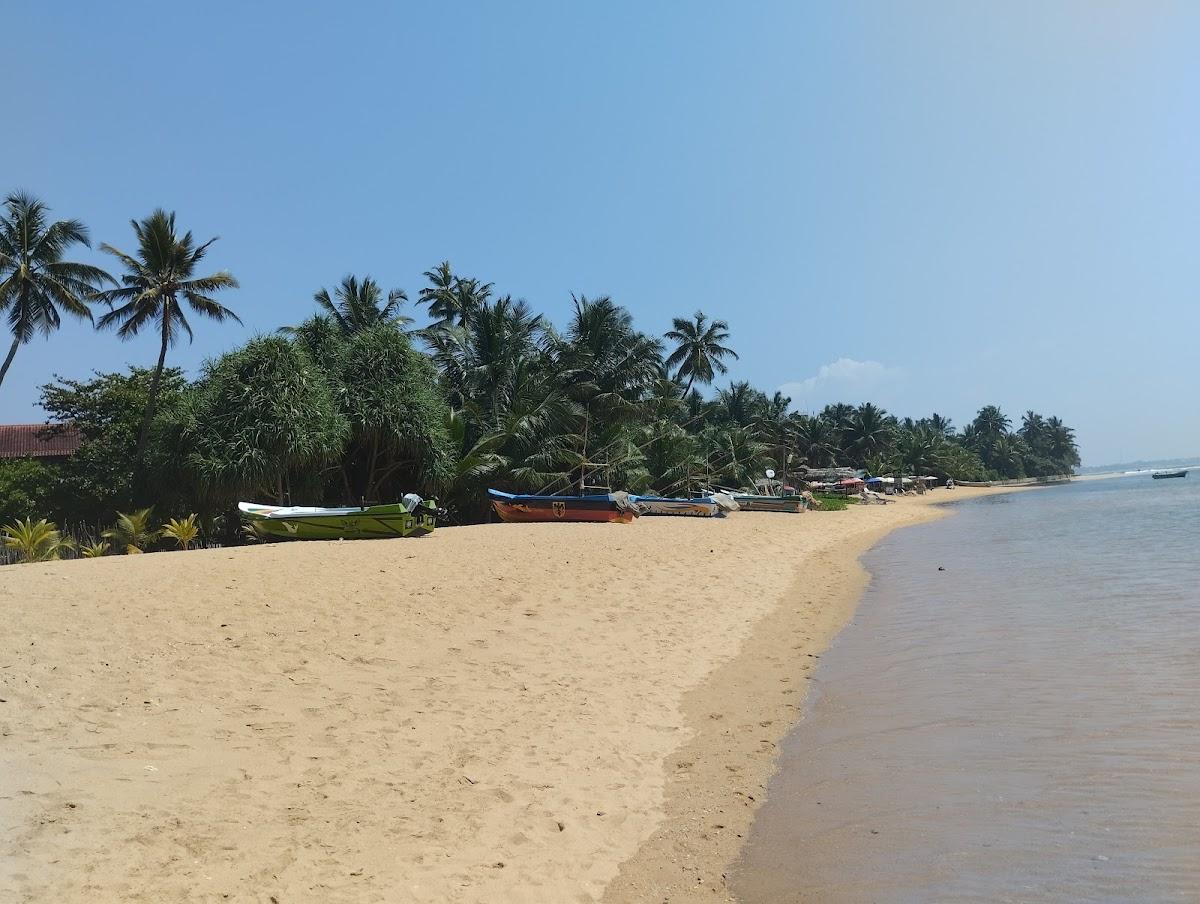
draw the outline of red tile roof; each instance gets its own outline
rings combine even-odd
[[[77,451],[81,443],[81,437],[77,428],[70,424],[64,425],[30,424],[26,425],[0,425],[0,459],[27,458],[43,458],[66,457]]]

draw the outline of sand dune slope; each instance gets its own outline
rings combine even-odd
[[[599,898],[627,860],[623,894],[632,900],[672,878],[671,852],[634,854],[669,822],[668,784],[679,768],[671,755],[702,736],[684,702],[721,666],[728,668],[755,628],[789,599],[797,605],[778,642],[797,657],[770,667],[793,669],[805,649],[822,647],[841,620],[833,587],[805,598],[797,577],[820,556],[853,586],[853,554],[881,530],[927,516],[927,506],[902,505],[799,516],[742,513],[721,521],[644,518],[632,525],[494,525],[445,530],[423,540],[295,544],[18,566],[0,569],[0,899],[67,902],[276,901],[591,901]],[[768,705],[795,709],[797,688],[778,686]],[[762,764],[741,782],[763,778],[774,755],[754,737]],[[725,694],[732,726],[748,701]],[[743,662],[742,670],[778,682],[768,667]],[[718,776],[711,792],[729,797],[736,789]],[[839,549],[852,550],[849,561],[831,559]]]

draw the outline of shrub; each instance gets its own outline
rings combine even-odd
[[[171,519],[161,528],[161,536],[175,540],[181,550],[188,550],[198,535],[197,514],[193,513],[181,520]]]
[[[101,536],[112,541],[119,547],[123,547],[126,554],[140,554],[157,539],[159,533],[149,527],[152,508],[145,508],[129,514],[118,513],[116,525],[102,532]]]
[[[73,547],[73,541],[63,537],[54,523],[43,519],[35,523],[30,517],[5,526],[2,530],[4,546],[15,552],[22,562],[44,562],[60,559],[63,552]]]

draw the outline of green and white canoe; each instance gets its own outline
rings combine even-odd
[[[423,500],[411,495],[406,502],[359,507],[327,508],[293,506],[287,507],[240,502],[238,507],[242,517],[257,535],[267,538],[317,540],[344,539],[369,539],[422,536],[435,530],[438,511],[434,500]]]

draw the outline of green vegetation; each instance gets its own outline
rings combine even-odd
[[[69,538],[64,538],[53,522],[42,519],[35,523],[30,518],[16,521],[0,529],[4,545],[9,550],[13,551],[21,562],[45,562],[59,559],[64,551],[73,548],[73,541]]]
[[[173,539],[181,550],[188,550],[196,540],[199,534],[199,527],[197,523],[197,516],[194,512],[183,519],[170,519],[162,528],[160,533],[163,538]]]
[[[455,273],[448,261],[428,270],[413,313],[402,289],[385,290],[371,277],[346,276],[332,290],[318,289],[312,317],[256,338],[207,363],[194,381],[166,364],[167,350],[182,336],[192,337],[192,314],[220,323],[238,317],[213,296],[238,286],[230,273],[201,269],[214,240],[198,244],[163,209],[134,224],[136,253],[100,246],[123,264],[119,284],[100,269],[62,261],[66,251],[88,239],[78,222],[49,223],[40,201],[13,194],[0,227],[0,311],[6,312],[15,350],[33,334],[57,328],[60,310],[90,318],[88,303],[110,306],[97,323],[126,339],[153,328],[159,341],[154,367],[50,381],[40,399],[53,425],[71,422],[81,431],[82,448],[64,464],[0,463],[0,518],[36,528],[33,518],[48,516],[70,527],[83,554],[98,555],[109,545],[86,542],[99,534],[120,551],[148,550],[168,539],[180,546],[244,542],[235,506],[240,497],[323,505],[395,500],[408,490],[439,498],[458,523],[487,517],[486,488],[551,493],[602,486],[682,496],[711,487],[749,488],[770,467],[791,484],[804,467],[850,466],[879,474],[931,474],[941,479],[984,480],[1071,472],[1079,461],[1073,431],[1058,419],[1027,411],[1017,429],[997,407],[988,405],[961,431],[940,415],[902,419],[871,403],[827,405],[820,413],[791,413],[791,400],[738,381],[704,392],[736,358],[729,325],[698,310],[661,337],[639,331],[630,312],[608,297],[573,297],[570,317],[558,328],[521,300],[496,293],[492,283]],[[44,238],[39,246],[21,244],[22,223]],[[167,519],[167,528],[151,529],[149,507]],[[413,329],[414,313],[426,313],[427,325]]]
[[[147,507],[128,514],[118,513],[115,525],[103,531],[101,536],[116,545],[117,548],[123,548],[126,554],[142,554],[157,538],[159,533],[150,527],[152,508]]]
[[[12,338],[9,350],[0,368],[1,385],[21,344],[27,344],[36,334],[48,335],[59,328],[61,321],[60,309],[77,318],[91,320],[91,312],[87,305],[98,287],[113,282],[112,277],[100,268],[62,259],[73,245],[89,245],[87,228],[77,220],[48,221],[49,210],[41,201],[20,192],[9,195],[4,204],[5,213],[0,216],[0,312],[6,315]]]
[[[32,517],[37,514],[46,512],[50,507],[54,474],[47,466],[33,459],[0,460],[0,523],[9,523],[13,521]]]
[[[826,493],[814,493],[814,500],[817,504],[811,509],[814,511],[844,511],[857,502],[855,498],[842,495]]]

